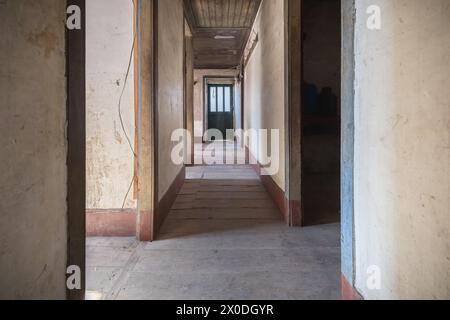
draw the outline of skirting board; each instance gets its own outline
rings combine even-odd
[[[131,237],[136,236],[136,215],[136,209],[88,209],[86,212],[86,233],[87,237]],[[169,189],[159,202],[155,217],[154,225],[155,235],[157,236],[160,229],[178,195],[179,192],[185,181],[185,168],[182,169],[173,182]]]
[[[131,237],[136,235],[136,209],[88,209],[86,212],[86,237]]]
[[[364,300],[363,298],[358,292],[349,282],[343,274],[341,274],[341,290],[342,300]]]
[[[289,208],[290,204],[288,199],[286,197],[284,192],[276,183],[271,176],[267,175],[261,175],[262,167],[247,147],[246,148],[246,155],[247,163],[249,163],[260,178],[262,183],[280,211],[286,224],[291,225],[289,217]]]

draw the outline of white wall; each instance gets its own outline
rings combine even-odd
[[[87,209],[116,209],[121,208],[126,194],[134,174],[134,157],[121,126],[118,109],[119,98],[122,91],[133,42],[133,4],[131,0],[88,0],[86,4],[86,43],[87,51],[86,55],[87,137]],[[122,115],[126,132],[134,149],[135,135],[134,86],[134,68],[132,64],[121,104]],[[136,208],[136,202],[133,197],[132,189],[125,204],[125,208]]]
[[[450,299],[450,90],[450,4],[448,0],[357,0],[356,5],[356,25],[355,48],[356,52],[355,109],[355,202],[356,286],[366,299],[433,298]],[[382,30],[372,32],[366,28],[367,7],[373,4],[379,5],[382,13]],[[370,290],[366,285],[368,266],[379,266],[381,273],[381,290]]]
[[[236,130],[243,129],[242,124],[242,82],[238,81],[235,81],[234,88],[234,98],[235,118],[235,128]]]
[[[285,191],[285,186],[284,151],[285,147],[284,140],[284,97],[285,93],[284,88],[285,83],[284,58],[284,0],[263,0],[260,10],[256,19],[254,29],[259,34],[259,41],[245,69],[244,94],[244,113],[245,129],[279,129],[280,138],[279,159],[280,166],[277,174],[272,177],[279,187]],[[256,140],[250,142],[249,148],[252,153],[259,161],[263,160],[262,151]]]
[[[66,114],[65,41],[65,1],[51,0],[30,1],[22,0],[0,1],[0,144],[2,148],[0,158],[0,299],[62,299],[66,297],[65,276],[67,257],[67,166]]]
[[[158,73],[159,77],[158,82],[158,105],[159,127],[159,200],[164,196],[182,169],[183,165],[178,165],[174,164],[171,158],[172,149],[179,142],[171,142],[171,137],[174,130],[183,128],[183,103],[184,99],[183,82],[184,72],[183,70],[184,17],[182,0],[165,0],[159,1],[158,10],[159,33],[158,46],[158,64],[159,68]]]

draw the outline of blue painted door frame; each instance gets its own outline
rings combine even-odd
[[[354,90],[355,68],[354,42],[355,20],[355,0],[341,0],[342,20],[342,81],[341,124],[342,128],[341,155],[341,265],[341,269],[342,273],[350,284],[354,286],[355,282],[354,227],[354,138],[355,134],[354,117]]]

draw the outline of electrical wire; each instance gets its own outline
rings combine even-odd
[[[133,58],[136,36],[134,36],[133,42],[128,65],[126,74],[121,94],[119,99],[118,108],[118,112],[121,125],[122,129],[127,140],[131,151],[133,153],[134,157],[138,157],[137,156],[133,147],[130,139],[127,133],[125,128],[121,110],[121,104],[124,93],[126,89],[127,82],[129,75]]]
[[[129,59],[127,70],[125,77],[121,94],[119,98],[118,107],[118,112],[121,125],[121,127],[125,136],[131,151],[135,159],[137,159],[137,155],[132,145],[131,140],[128,135],[125,128],[123,119],[122,114],[121,106],[122,100],[126,87],[132,63],[134,51],[136,39],[136,34],[134,34],[133,37],[133,41]],[[135,180],[135,176],[133,175],[131,182],[123,201],[122,205],[122,209],[124,209],[126,202],[126,201],[131,190]]]
[[[135,180],[135,179],[134,175],[131,181],[130,185],[126,194],[123,201],[122,205],[122,209],[124,209],[126,202],[127,199],[133,185]]]

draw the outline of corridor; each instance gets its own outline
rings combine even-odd
[[[203,166],[187,168],[187,179],[162,229],[158,241],[151,243],[139,243],[133,238],[87,238],[87,299],[93,299],[233,299],[340,299],[340,265],[339,224],[334,224],[300,229],[287,227],[283,222],[280,214],[251,167],[250,166]]]
[[[208,299],[243,300],[322,300],[450,300],[450,0],[0,0],[0,146],[0,300],[154,300],[202,300],[201,305],[208,306]],[[155,302],[148,309],[155,313],[166,304]],[[285,309],[273,316],[284,319]],[[170,318],[176,310],[165,308]]]

